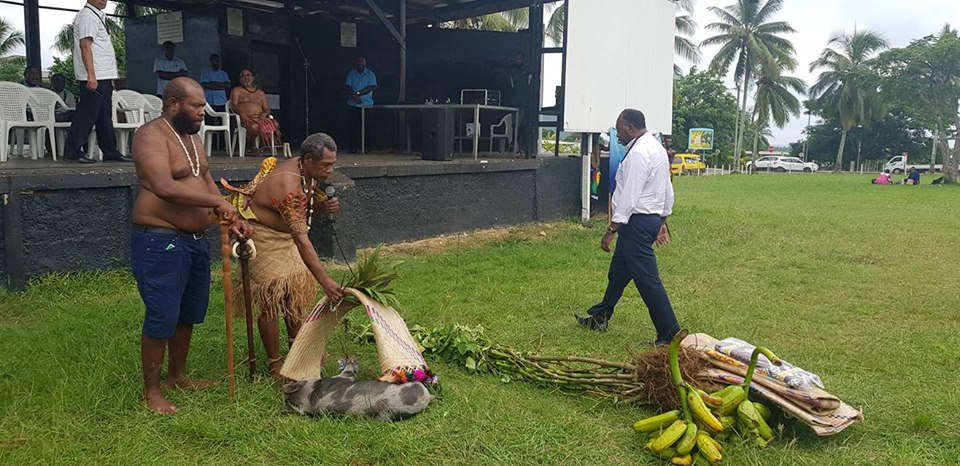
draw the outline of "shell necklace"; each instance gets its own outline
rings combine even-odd
[[[308,197],[307,224],[309,230],[311,226],[314,210],[316,179],[311,179],[308,186],[307,180],[304,174],[303,163],[303,159],[302,155],[299,159],[298,164],[301,181],[301,185],[305,195]]]
[[[199,177],[200,171],[199,152],[198,154],[194,139],[190,136],[189,136],[196,160],[191,159],[190,153],[188,152],[184,142],[181,137],[166,118],[161,117],[171,131],[176,137],[181,146],[181,147],[184,152],[189,165],[190,165],[191,172],[194,177]]]

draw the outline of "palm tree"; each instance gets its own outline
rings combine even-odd
[[[691,16],[694,11],[695,0],[675,0],[678,8],[678,14],[675,19],[675,25],[674,50],[676,55],[694,64],[700,63],[701,55],[699,48],[690,38],[695,35],[697,25]],[[552,12],[545,30],[546,38],[555,45],[562,45],[565,22],[565,9],[562,4]],[[682,74],[682,70],[676,64],[673,69],[677,75]]]
[[[852,35],[844,32],[838,32],[833,35],[819,58],[810,64],[810,72],[823,69],[816,82],[810,89],[811,95],[817,99],[820,106],[826,112],[836,112],[840,120],[842,133],[834,171],[840,171],[843,160],[843,152],[848,132],[858,124],[868,125],[881,114],[882,106],[877,88],[877,76],[871,65],[876,54],[889,46],[886,40],[874,32],[868,31],[855,31]]]
[[[770,21],[775,13],[782,9],[784,0],[767,0],[763,3],[753,0],[738,0],[736,4],[722,8],[712,7],[708,9],[719,18],[719,22],[711,23],[706,28],[720,33],[703,41],[700,46],[721,45],[720,49],[711,62],[710,70],[723,73],[735,62],[735,81],[737,82],[741,113],[746,114],[748,96],[752,75],[759,66],[774,63],[778,60],[790,60],[795,52],[792,43],[779,35],[796,31],[786,21]],[[735,152],[735,164],[739,166],[743,144],[743,131],[746,121],[740,121],[737,125]]]
[[[6,57],[18,47],[24,45],[24,37],[21,31],[14,30],[13,26],[3,18],[0,18],[0,57]]]
[[[802,107],[802,103],[795,94],[805,95],[807,90],[806,83],[800,78],[782,75],[783,71],[792,71],[796,66],[796,61],[792,59],[788,61],[778,60],[775,66],[763,66],[760,79],[756,82],[756,93],[754,99],[754,122],[755,128],[768,128],[771,122],[779,128],[783,127],[792,116],[799,116]],[[755,132],[753,144],[752,160],[755,166],[757,156],[760,132]]]

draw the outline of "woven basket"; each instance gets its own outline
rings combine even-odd
[[[396,310],[371,299],[356,289],[348,288],[343,291],[357,298],[371,320],[371,326],[383,375],[379,380],[396,383],[402,383],[410,381],[428,381],[433,378],[416,343],[411,335],[405,323]],[[326,346],[334,329],[342,318],[352,308],[347,308],[342,305],[334,311],[328,310],[327,298],[323,298],[305,320],[287,356],[280,373],[285,377],[295,380],[320,378]]]

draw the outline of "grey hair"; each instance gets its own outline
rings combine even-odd
[[[318,159],[322,158],[324,149],[334,152],[337,152],[337,145],[332,137],[325,133],[316,133],[307,137],[303,142],[300,148],[301,155],[309,159]]]

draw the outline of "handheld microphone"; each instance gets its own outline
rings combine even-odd
[[[336,197],[336,188],[332,185],[327,185],[324,190],[325,193],[330,200]],[[334,220],[332,213],[327,213],[327,218],[332,224]]]

